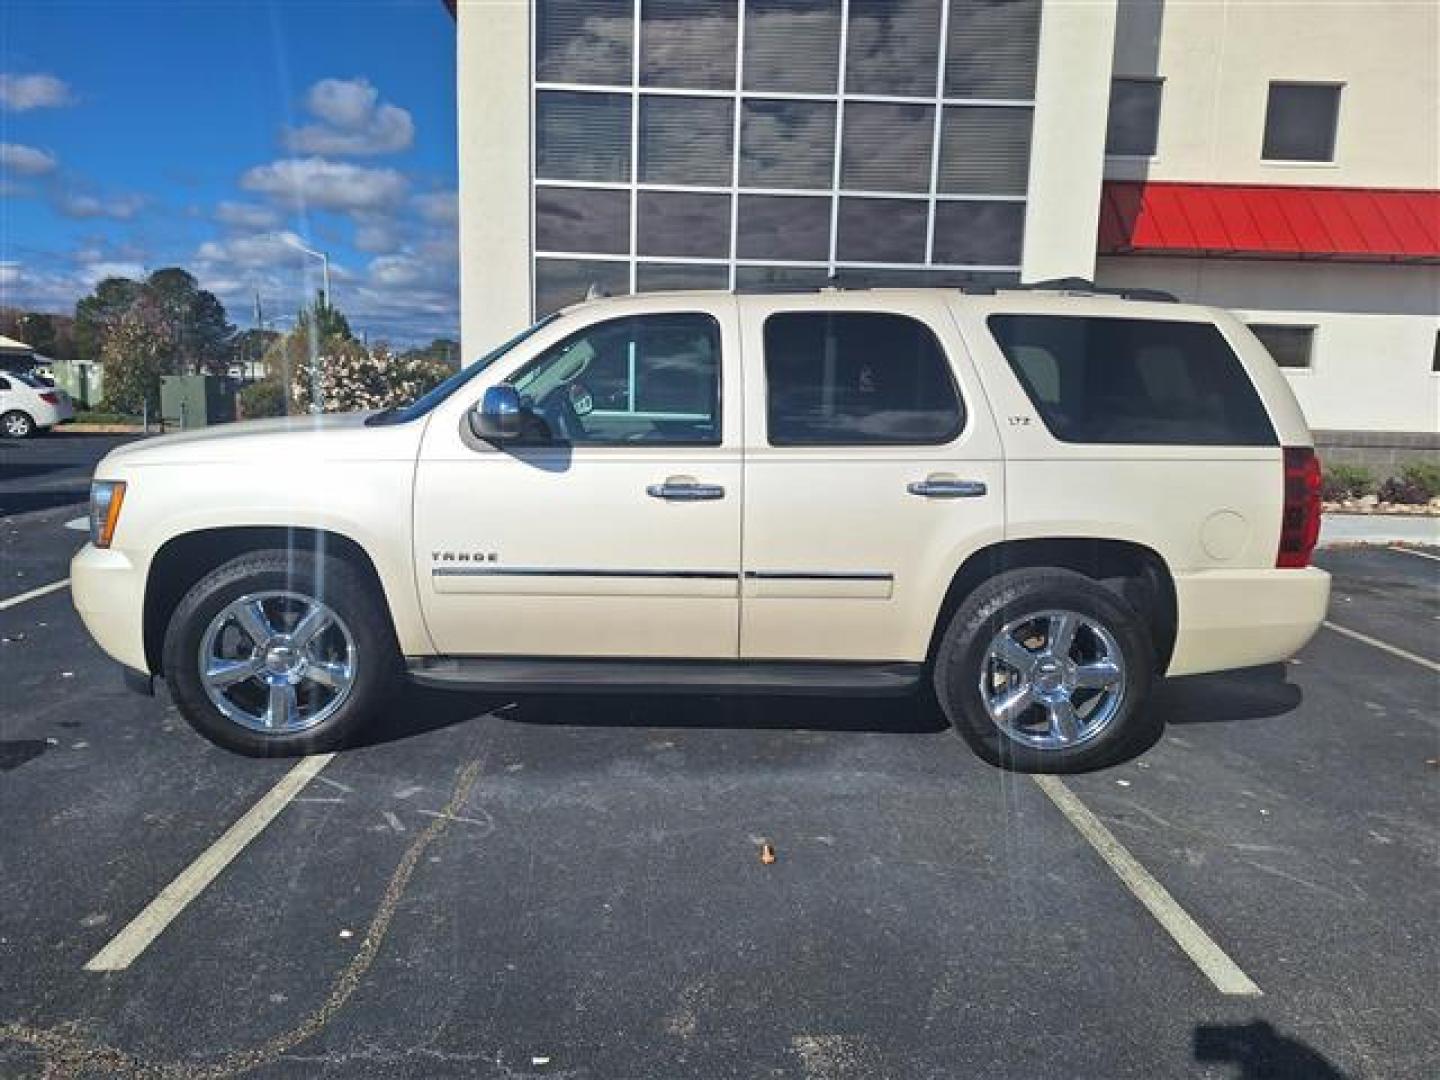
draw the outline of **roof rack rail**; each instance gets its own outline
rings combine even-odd
[[[1178,298],[1170,292],[1158,289],[1127,287],[1104,287],[1095,285],[1092,281],[1078,277],[1064,277],[1034,282],[983,289],[986,295],[999,291],[1045,291],[1116,297],[1127,300],[1178,303]]]
[[[915,286],[919,288],[957,289],[967,295],[994,295],[1001,292],[1020,291],[1038,291],[1114,297],[1127,300],[1178,303],[1178,298],[1174,294],[1158,289],[1123,287],[1101,287],[1086,279],[1078,277],[1065,277],[1030,283],[1004,284],[980,281],[955,285]],[[763,282],[736,286],[733,291],[736,295],[755,294],[803,294],[828,290],[869,289],[883,286],[867,280],[861,275],[843,272],[830,275],[824,283],[804,282]]]

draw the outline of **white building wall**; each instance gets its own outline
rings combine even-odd
[[[1316,326],[1311,368],[1285,370],[1313,429],[1371,431],[1440,432],[1440,376],[1431,371],[1440,325],[1440,267],[1124,256],[1099,259],[1099,283],[1166,289],[1187,300],[1234,309],[1246,322]]]
[[[1042,11],[1027,210],[1021,279],[1030,282],[1073,276],[1093,280],[1094,272],[1113,44],[1116,32],[1116,0],[1098,0],[1089,4],[1048,1]]]
[[[1113,178],[1356,187],[1429,188],[1440,186],[1440,1],[1421,0],[1122,0],[1115,46],[1115,75],[1158,75],[1164,79],[1157,155],[1149,159],[1111,159],[1107,172]],[[1334,163],[1281,163],[1261,161],[1261,153],[1268,89],[1270,81],[1342,83]]]
[[[461,318],[461,355],[468,363],[526,326],[531,319],[530,138],[530,4],[525,0],[459,0],[457,7],[457,85]]]

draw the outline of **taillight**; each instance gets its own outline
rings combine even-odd
[[[1280,539],[1276,563],[1277,568],[1305,568],[1308,564],[1319,537],[1321,513],[1321,466],[1315,450],[1307,448],[1287,448],[1283,449],[1284,495]]]
[[[48,391],[39,393],[40,399],[48,404],[55,405],[59,403],[59,397],[57,393],[52,391]]]

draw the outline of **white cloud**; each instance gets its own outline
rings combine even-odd
[[[61,191],[55,195],[55,209],[64,216],[77,219],[108,218],[119,220],[129,220],[134,218],[144,206],[143,196],[129,194],[104,196],[66,191]]]
[[[38,176],[51,172],[56,168],[57,162],[54,156],[42,150],[25,145],[7,142],[0,144],[0,171],[22,176]]]
[[[413,256],[405,254],[381,256],[371,261],[368,268],[369,280],[375,285],[382,287],[407,287],[420,284],[426,280],[426,265]]]
[[[273,208],[256,204],[230,201],[221,201],[217,206],[214,213],[215,219],[223,224],[238,228],[258,230],[273,228],[279,223],[279,215]]]
[[[422,217],[429,221],[440,224],[455,224],[458,220],[458,197],[455,191],[440,191],[417,195],[414,201]]]
[[[394,169],[364,167],[310,157],[283,159],[252,168],[242,175],[240,183],[244,189],[265,195],[283,205],[298,208],[309,207],[340,212],[378,211],[391,207],[403,199],[408,188],[408,180]]]
[[[59,107],[74,103],[74,96],[68,85],[62,80],[52,75],[39,73],[24,75],[0,74],[0,108],[20,112],[38,108]]]
[[[0,262],[0,287],[11,286],[19,282],[21,274],[21,268],[19,263],[11,261]]]
[[[79,271],[75,278],[89,288],[101,280],[111,277],[119,277],[135,279],[143,279],[145,275],[145,267],[142,263],[130,261],[102,261],[89,264]]]
[[[414,125],[410,112],[394,105],[380,102],[378,90],[364,78],[348,80],[328,78],[315,83],[306,94],[305,107],[319,122],[296,128],[285,128],[282,142],[291,153],[345,155],[368,155],[394,153],[410,148],[414,137]]]
[[[209,267],[223,266],[249,268],[289,266],[304,257],[293,245],[304,242],[292,231],[234,237],[202,243],[196,253],[196,259],[203,265]]]

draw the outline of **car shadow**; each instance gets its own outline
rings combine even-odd
[[[1170,679],[1158,684],[1149,708],[1163,710],[1167,724],[1177,725],[1223,723],[1271,718],[1291,712],[1301,704],[1304,697],[1300,687],[1288,681],[1288,664],[1276,663],[1255,668]]]
[[[592,694],[501,696],[462,691],[443,691],[407,686],[389,714],[399,719],[373,725],[350,745],[358,748],[407,739],[499,712],[507,722],[551,726],[860,732],[923,734],[943,731],[948,725],[928,694],[875,698],[766,695],[628,695]]]
[[[1267,1021],[1258,1019],[1246,1024],[1201,1024],[1194,1029],[1193,1044],[1194,1059],[1199,1063],[1232,1065],[1238,1070],[1229,1074],[1236,1080],[1347,1080],[1347,1075],[1316,1050],[1298,1040],[1281,1034]]]

